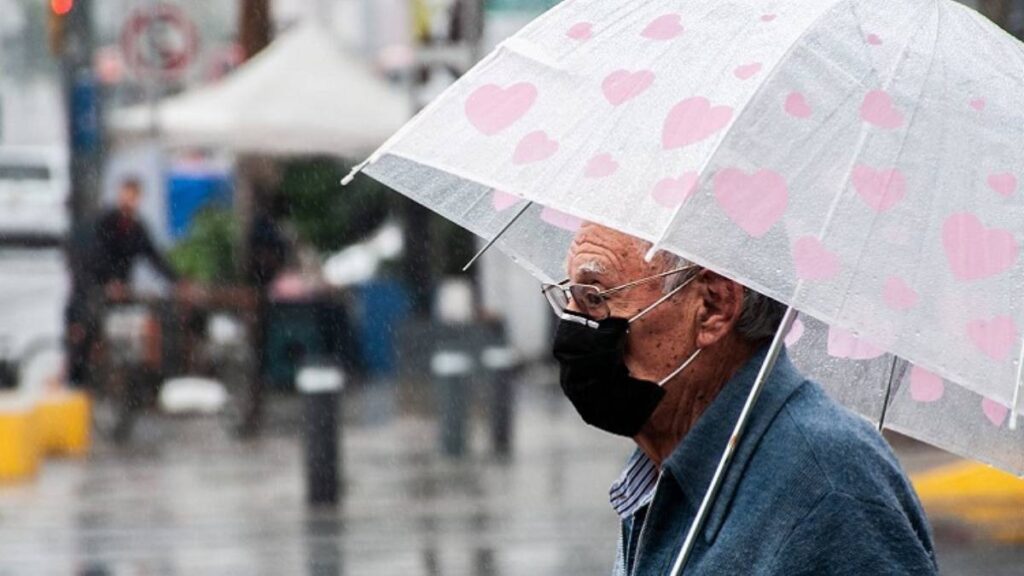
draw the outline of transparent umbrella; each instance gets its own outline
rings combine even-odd
[[[1024,46],[975,12],[950,0],[732,0],[650,1],[566,0],[506,41],[402,129],[358,168],[487,239],[500,238],[496,244],[542,280],[559,282],[570,237],[582,221],[593,221],[644,239],[790,305],[785,324],[797,360],[848,405],[877,422],[937,445],[1024,475],[1024,435],[1014,427],[1021,393],[1024,263],[1019,253],[1024,236],[1024,191],[1017,188],[1024,171]],[[784,343],[781,331],[772,350]]]

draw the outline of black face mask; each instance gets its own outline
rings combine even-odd
[[[658,383],[631,378],[623,358],[625,341],[629,325],[628,319],[608,318],[599,322],[582,315],[565,313],[559,323],[554,342],[553,352],[560,365],[560,383],[563,391],[586,423],[611,433],[629,437],[637,435],[666,393]]]

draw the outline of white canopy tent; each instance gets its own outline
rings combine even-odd
[[[359,156],[379,145],[402,126],[411,113],[407,99],[387,85],[356,59],[343,53],[321,27],[309,23],[285,34],[222,81],[160,101],[154,106],[140,105],[114,112],[110,121],[110,130],[122,137],[158,135],[163,142],[173,147],[197,146],[223,148],[237,153],[282,155],[327,154],[342,156]]]

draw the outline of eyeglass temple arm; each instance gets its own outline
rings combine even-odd
[[[695,277],[691,277],[663,296],[634,316],[627,321],[631,324],[640,319],[655,308],[676,294],[692,282]]]
[[[638,285],[674,274],[696,268],[699,266],[692,264],[669,271],[637,280],[629,283],[608,289],[597,294],[601,296],[609,295],[632,287]]]

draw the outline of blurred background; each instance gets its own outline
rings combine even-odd
[[[178,574],[579,575],[611,572],[618,526],[606,495],[632,445],[585,427],[561,395],[549,351],[553,324],[536,282],[495,250],[465,273],[461,268],[480,246],[477,238],[362,175],[343,190],[340,178],[504,38],[557,2],[546,0],[0,0],[0,574]],[[1024,483],[1003,474],[894,435],[889,437],[920,492],[935,529],[940,563],[946,574],[1024,575]],[[1024,0],[966,1],[1018,37],[1024,36]]]

